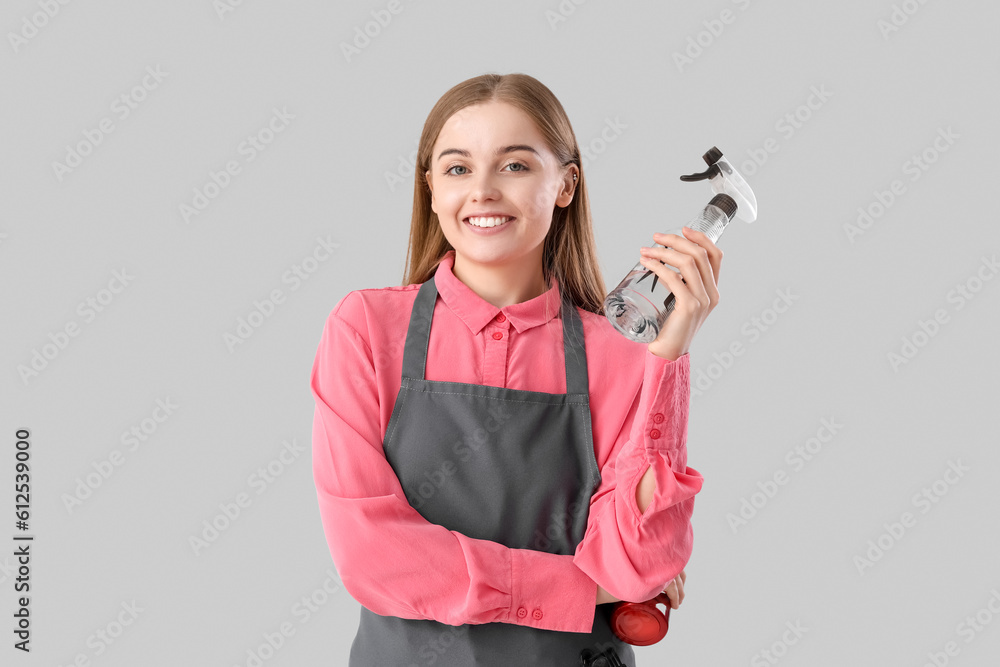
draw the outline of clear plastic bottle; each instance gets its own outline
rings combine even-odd
[[[618,331],[631,340],[649,344],[656,338],[666,320],[673,311],[676,297],[657,275],[639,262],[607,297],[604,303],[606,317]],[[727,194],[717,194],[687,226],[693,230],[703,232],[716,244],[737,210],[737,202]],[[677,229],[669,232],[685,238],[681,230]],[[680,273],[675,267],[665,263],[666,268]],[[653,247],[669,247],[655,243]]]

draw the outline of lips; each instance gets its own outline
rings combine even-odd
[[[466,223],[479,228],[490,228],[502,225],[515,219],[515,217],[502,214],[489,214],[487,215],[476,215],[470,216],[464,219]]]

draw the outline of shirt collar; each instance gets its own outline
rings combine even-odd
[[[435,271],[434,278],[438,292],[447,306],[462,319],[474,335],[478,335],[488,322],[494,319],[498,313],[503,312],[515,330],[521,333],[530,328],[544,324],[560,313],[561,297],[558,282],[554,277],[550,280],[550,289],[538,296],[529,300],[499,308],[485,300],[453,274],[455,250],[451,249],[444,255]]]

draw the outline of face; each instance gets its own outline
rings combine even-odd
[[[570,203],[575,186],[573,175],[578,173],[575,165],[561,167],[531,117],[512,105],[494,101],[462,108],[446,121],[435,143],[426,177],[432,193],[431,209],[437,214],[444,235],[464,261],[487,265],[522,260],[534,254],[540,263],[543,243],[550,227],[555,206],[564,207]],[[492,228],[473,227],[468,218],[483,215],[514,219]]]

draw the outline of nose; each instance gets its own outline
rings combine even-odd
[[[491,172],[486,170],[474,177],[471,187],[470,196],[475,201],[479,201],[499,198],[500,192],[495,180],[496,176]]]

